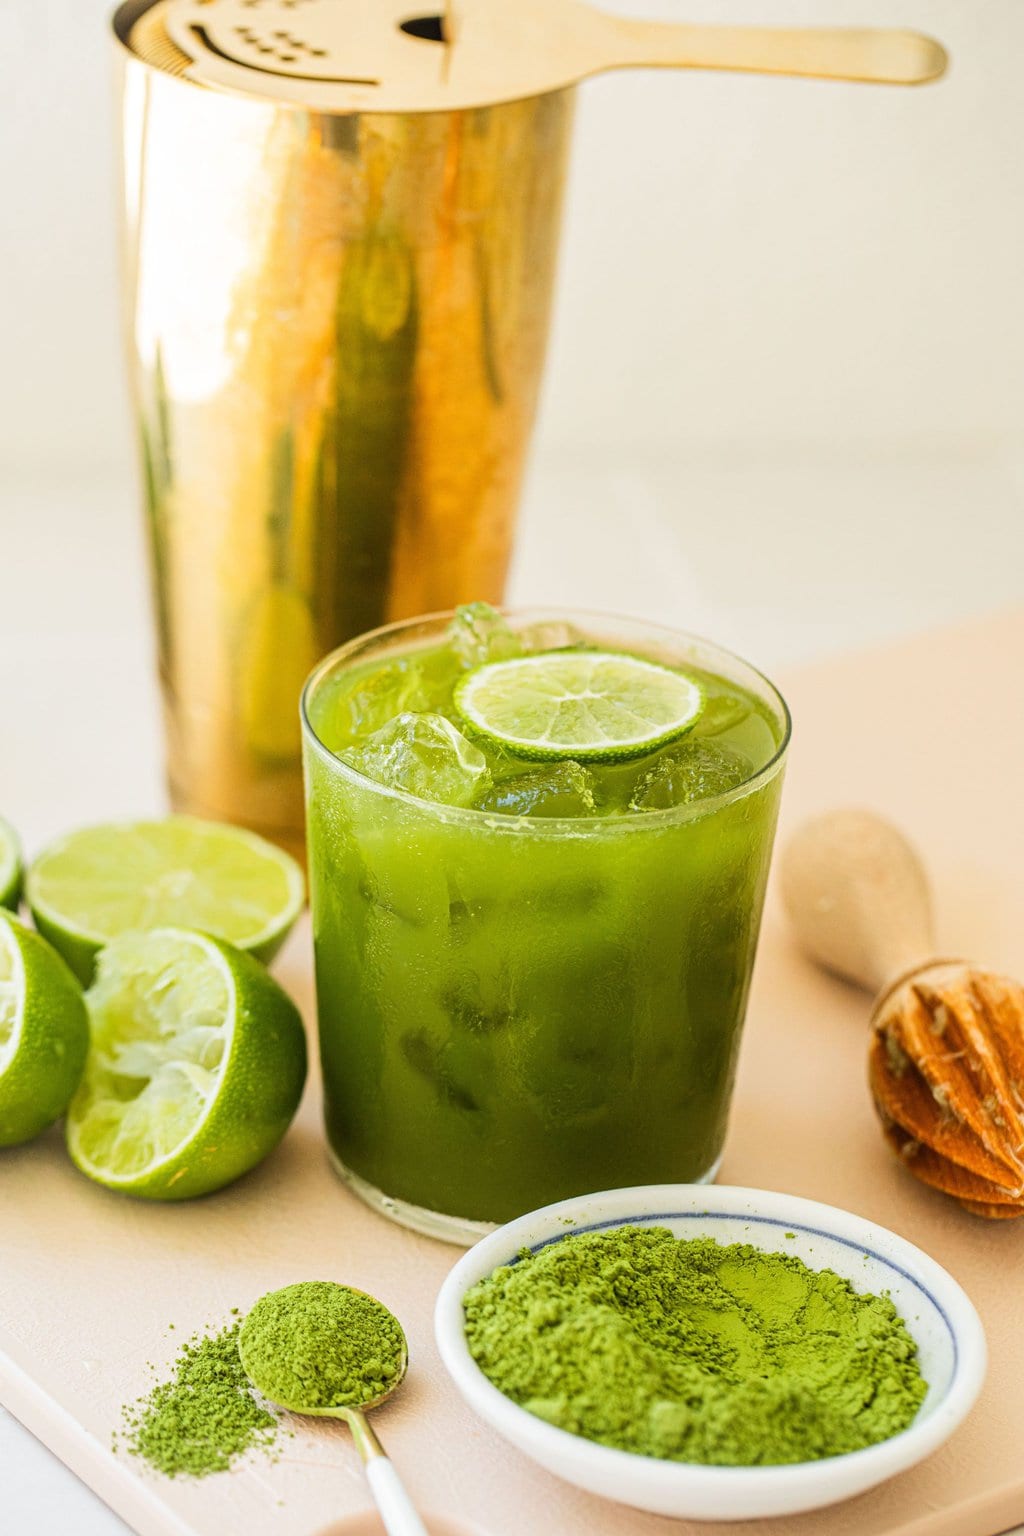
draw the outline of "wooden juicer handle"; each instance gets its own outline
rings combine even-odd
[[[781,867],[782,893],[795,934],[803,950],[824,968],[877,994],[899,977],[928,964],[933,953],[932,906],[927,877],[916,851],[893,825],[865,810],[841,809],[804,822],[785,847]]]

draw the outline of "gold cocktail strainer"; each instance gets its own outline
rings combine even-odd
[[[154,17],[175,53],[164,57],[194,82],[332,112],[402,112],[451,111],[507,102],[567,88],[598,72],[630,66],[720,69],[906,84],[932,81],[943,73],[947,57],[939,43],[914,32],[874,29],[779,29],[637,22],[617,17],[576,0],[453,0],[446,10],[419,14],[395,0],[166,0]]]

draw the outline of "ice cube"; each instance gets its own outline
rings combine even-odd
[[[524,651],[531,654],[559,650],[587,648],[591,643],[581,630],[567,620],[550,619],[537,621],[519,630],[519,637]]]
[[[401,1041],[402,1054],[409,1065],[414,1071],[429,1082],[442,1102],[464,1110],[475,1111],[481,1107],[472,1093],[454,1078],[444,1059],[445,1045],[434,1040],[428,1032],[422,1030],[407,1034]]]
[[[489,785],[490,779],[485,756],[444,717],[429,713],[419,714],[406,711],[395,717],[368,739],[342,753],[344,761],[378,783],[432,801],[452,806],[469,806]]]
[[[710,740],[692,738],[664,751],[652,766],[643,771],[637,781],[629,802],[629,810],[645,812],[661,810],[714,797],[739,786],[751,775],[753,764],[743,754]]]
[[[475,802],[477,809],[511,816],[546,817],[580,817],[594,815],[596,808],[591,775],[576,761],[563,761],[506,779],[488,788]]]
[[[455,1025],[473,1035],[487,1035],[505,1030],[516,1021],[517,1016],[511,1000],[510,988],[506,977],[490,977],[490,985],[486,985],[478,974],[469,971],[450,976],[441,992],[440,1000]]]
[[[449,903],[449,924],[452,944],[459,944],[465,942],[472,918],[472,911],[469,905],[460,897],[452,896]]]
[[[527,900],[520,909],[525,908],[540,915],[546,919],[554,917],[562,924],[573,917],[588,917],[601,905],[609,890],[605,884],[595,879],[574,878],[571,873],[556,883],[532,886]]]
[[[448,630],[448,643],[464,667],[470,668],[492,662],[510,659],[524,654],[521,640],[502,615],[487,603],[477,602],[457,608]]]
[[[429,705],[420,671],[411,658],[399,658],[354,678],[351,691],[339,697],[334,724],[338,741],[353,741],[377,731],[402,712],[426,709]]]
[[[496,915],[502,921],[506,911],[505,903],[494,900],[493,894],[482,896],[478,890],[473,893],[464,892],[457,878],[449,871],[448,880],[448,926],[450,943],[458,946],[470,941],[475,930],[487,925]]]
[[[701,737],[710,737],[719,735],[734,728],[743,722],[751,712],[751,707],[748,701],[733,695],[721,694],[707,699],[703,710],[695,728],[695,735]]]

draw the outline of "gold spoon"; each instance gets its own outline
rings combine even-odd
[[[357,1405],[333,1406],[317,1406],[294,1400],[285,1401],[277,1395],[275,1382],[263,1377],[260,1360],[247,1347],[246,1322],[242,1326],[239,1338],[239,1354],[243,1368],[251,1383],[266,1400],[291,1413],[312,1417],[337,1419],[347,1424],[365,1469],[367,1481],[388,1536],[429,1536],[426,1526],[414,1507],[394,1465],[388,1457],[366,1417],[367,1413],[383,1404],[402,1384],[408,1368],[408,1351],[400,1324],[376,1298],[354,1288],[338,1286],[354,1295],[365,1297],[390,1317],[402,1334],[403,1347],[398,1370],[391,1384],[384,1392]]]

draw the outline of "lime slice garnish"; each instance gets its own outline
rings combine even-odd
[[[87,1015],[80,986],[58,954],[44,940],[5,913],[0,913],[0,1146],[11,1146],[31,1139],[63,1114],[81,1077],[88,1041]]]
[[[210,937],[176,928],[127,934],[109,944],[99,957],[97,979],[87,996],[92,1039],[84,1075],[67,1117],[67,1142],[72,1159],[82,1172],[110,1189],[151,1199],[185,1199],[220,1189],[259,1163],[284,1135],[298,1105],[306,1075],[306,1040],[298,1009],[253,957]]]
[[[0,906],[17,912],[21,894],[23,871],[20,842],[13,828],[4,819],[0,817]]]
[[[107,942],[125,932],[165,926],[195,928],[224,939],[268,962],[281,946],[304,903],[304,878],[296,862],[269,842],[236,827],[184,817],[172,817],[162,821],[90,827],[71,834],[42,853],[29,870],[26,895],[37,926],[87,985],[91,981],[97,952]]]
[[[552,651],[484,665],[469,673],[456,688],[455,702],[468,727],[517,756],[534,759],[621,760],[645,754],[689,731],[702,713],[704,692],[693,678],[669,668],[626,654],[597,651]]]

